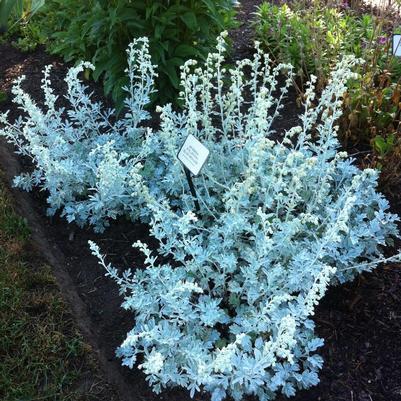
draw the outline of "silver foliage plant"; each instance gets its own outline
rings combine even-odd
[[[134,41],[127,50],[129,85],[124,88],[127,94],[125,102],[126,112],[122,119],[117,119],[113,110],[105,109],[101,102],[93,101],[93,95],[78,77],[86,69],[93,70],[94,66],[87,62],[83,62],[69,70],[65,80],[67,87],[66,99],[69,106],[65,108],[57,108],[57,97],[53,92],[50,79],[51,65],[45,68],[42,83],[46,109],[40,109],[33,100],[22,88],[24,76],[17,79],[12,90],[15,102],[25,114],[13,123],[8,121],[7,114],[0,114],[0,134],[17,147],[19,154],[26,156],[32,160],[34,169],[15,178],[14,185],[28,191],[37,186],[48,191],[48,214],[53,215],[59,208],[69,221],[74,221],[81,226],[88,223],[94,226],[96,231],[102,231],[110,219],[123,214],[135,219],[147,213],[139,198],[135,193],[135,184],[132,180],[137,170],[142,169],[149,147],[146,143],[151,139],[150,131],[141,126],[150,117],[145,108],[154,89],[155,69],[151,62],[146,37]],[[147,166],[148,170],[152,170],[152,166]]]
[[[169,386],[183,386],[193,393],[203,390],[211,392],[213,401],[220,401],[228,394],[238,401],[246,394],[255,394],[261,401],[272,400],[278,392],[291,397],[296,391],[316,384],[323,361],[316,351],[324,342],[314,334],[313,314],[328,285],[353,279],[359,272],[371,270],[381,262],[399,260],[400,254],[386,259],[382,250],[398,232],[396,226],[397,217],[388,211],[388,202],[377,190],[377,172],[370,169],[361,171],[338,148],[336,121],[341,113],[342,98],[348,80],[355,77],[351,69],[359,61],[350,56],[343,59],[332,73],[330,82],[319,98],[315,100],[314,77],[309,84],[299,125],[279,135],[272,128],[273,121],[279,115],[292,80],[291,65],[272,67],[269,59],[258,48],[253,60],[243,60],[227,72],[224,67],[224,41],[221,37],[215,54],[210,55],[204,67],[197,67],[193,60],[183,65],[182,76],[184,111],[175,113],[170,106],[161,107],[161,129],[157,137],[157,147],[165,173],[159,186],[165,188],[164,197],[157,196],[138,178],[137,187],[152,214],[151,233],[159,240],[161,260],[142,242],[134,244],[144,253],[146,269],[127,270],[123,274],[107,263],[96,244],[91,243],[91,248],[111,277],[116,280],[124,297],[123,308],[134,311],[136,323],[117,352],[125,365],[132,367],[138,362],[156,393]],[[180,164],[175,157],[187,134],[193,134],[210,149],[210,157],[201,174],[194,179],[201,209],[197,214]],[[288,78],[280,85],[279,75],[284,70]]]

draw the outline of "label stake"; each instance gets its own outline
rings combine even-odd
[[[200,212],[200,207],[196,192],[192,179],[190,171],[184,165],[184,169],[189,186],[197,212]]]

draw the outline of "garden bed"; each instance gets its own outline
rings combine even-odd
[[[79,229],[59,217],[49,218],[45,215],[46,206],[44,194],[33,192],[29,194],[12,189],[19,212],[27,219],[33,233],[32,238],[53,268],[64,296],[72,305],[72,309],[81,330],[98,354],[100,362],[108,380],[119,387],[123,400],[190,400],[188,393],[182,390],[169,390],[157,396],[149,388],[142,373],[136,367],[132,370],[122,366],[113,353],[123,340],[127,331],[132,327],[132,313],[124,312],[120,307],[122,299],[118,294],[117,286],[109,279],[104,277],[104,272],[89,251],[88,240],[95,240],[113,264],[122,268],[128,267],[142,256],[130,245],[139,239],[156,247],[156,243],[148,235],[148,226],[121,220],[115,222],[104,234],[96,235],[90,230]],[[298,393],[292,400],[353,401],[401,401],[401,335],[401,274],[400,265],[378,268],[374,273],[361,275],[355,282],[329,290],[316,313],[317,334],[325,339],[325,345],[320,353],[325,360],[318,387]],[[12,80],[24,73],[27,77],[24,87],[40,105],[42,101],[40,91],[41,71],[46,64],[54,64],[52,78],[55,90],[61,94],[65,92],[63,81],[67,66],[58,59],[48,55],[41,49],[29,54],[22,53],[7,44],[0,45],[0,90],[9,93]],[[1,139],[0,164],[10,182],[15,175],[26,168],[26,163],[15,155],[12,148]],[[289,99],[282,114],[287,118],[274,127],[279,130],[292,125],[297,118],[294,93],[290,93]],[[0,104],[0,111],[10,110],[11,120],[19,115],[9,96],[8,100]],[[392,208],[394,212],[401,211],[401,205],[393,203]],[[208,396],[195,395],[196,400],[207,400]],[[246,50],[242,47],[236,51],[245,56]]]

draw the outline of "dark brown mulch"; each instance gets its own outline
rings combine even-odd
[[[232,50],[233,60],[240,60],[248,57],[252,54],[254,47],[254,31],[250,23],[254,16],[257,6],[262,3],[262,0],[248,0],[243,2],[236,6],[238,25],[229,35],[232,41],[233,51]]]
[[[134,264],[141,267],[141,257],[132,249],[131,244],[139,239],[155,244],[148,236],[148,227],[119,219],[103,235],[95,235],[89,230],[78,229],[57,217],[50,219],[45,216],[45,194],[36,192],[28,194],[13,189],[17,207],[30,223],[36,245],[53,266],[61,287],[74,312],[81,329],[96,351],[107,379],[119,386],[122,400],[181,401],[189,400],[187,393],[181,390],[167,391],[158,396],[152,393],[140,371],[122,367],[114,355],[114,350],[123,340],[127,332],[133,325],[133,316],[120,308],[121,298],[114,283],[104,277],[104,273],[90,253],[86,242],[90,239],[98,243],[111,261],[118,266],[128,267]],[[292,400],[303,401],[401,401],[401,280],[400,267],[382,267],[372,274],[364,274],[353,283],[330,290],[319,307],[315,317],[318,332],[327,342],[321,351],[325,364],[320,376],[321,382],[316,388],[300,392]],[[57,93],[64,93],[63,80],[67,67],[60,59],[47,55],[42,48],[30,54],[23,54],[8,45],[0,45],[0,89],[9,92],[12,79],[24,73],[28,78],[24,86],[40,105],[42,101],[40,90],[41,71],[46,64],[54,64],[53,82]],[[2,141],[0,148],[0,163],[9,180],[22,168],[19,160],[12,154],[12,149]],[[243,42],[237,46],[238,53],[247,56],[250,33],[247,27],[250,12],[258,1],[243,1],[243,30],[233,34],[235,38],[243,37]],[[296,120],[297,111],[293,100],[287,103],[283,114],[285,118],[275,128],[279,130]],[[19,112],[9,100],[0,105],[0,111],[10,110],[10,118],[18,117]],[[207,400],[208,396],[196,395],[196,400]],[[99,94],[102,90],[94,86]],[[401,208],[394,205],[395,211]]]

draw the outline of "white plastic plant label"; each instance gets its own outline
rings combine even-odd
[[[209,150],[194,136],[191,133],[186,139],[178,154],[178,158],[183,164],[194,176],[198,175],[205,163],[209,155]]]
[[[392,37],[392,52],[394,56],[396,56],[401,57],[401,34],[393,34]]]

